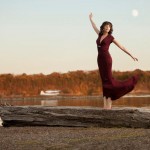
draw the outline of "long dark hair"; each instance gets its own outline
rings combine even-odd
[[[112,34],[113,30],[113,26],[111,22],[107,21],[105,21],[105,23],[104,21],[100,27],[100,31],[99,34],[103,34],[103,30],[105,25],[109,25],[110,27],[110,32],[109,30],[108,34]]]

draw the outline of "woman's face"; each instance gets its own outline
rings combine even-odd
[[[110,29],[110,25],[105,25],[103,31],[108,33],[109,32],[111,28]]]

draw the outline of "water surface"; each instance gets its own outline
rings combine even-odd
[[[60,99],[40,100],[12,100],[6,101],[9,103],[16,106],[29,106],[33,105],[50,106],[86,106],[99,107],[103,107],[103,99],[100,97],[99,99],[95,98],[97,99],[91,98],[83,99],[79,98],[81,99]],[[141,95],[135,96],[129,95],[131,96],[125,96],[117,100],[113,101],[112,106],[121,107],[146,107],[150,108],[150,95]]]

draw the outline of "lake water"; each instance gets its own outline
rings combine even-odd
[[[100,96],[100,98],[96,99],[98,98],[93,99],[95,98],[88,99],[90,98],[84,99],[71,99],[73,98],[67,99],[60,99],[40,100],[7,100],[8,103],[13,105],[16,106],[31,106],[35,105],[48,106],[86,106],[99,107],[103,107],[103,100]],[[136,96],[125,96],[119,99],[112,102],[112,107],[143,107],[150,108],[150,95],[140,95]]]

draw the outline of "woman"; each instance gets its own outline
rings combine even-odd
[[[113,27],[112,23],[107,21],[103,22],[101,26],[100,27],[100,32],[99,30],[96,26],[92,19],[92,13],[90,13],[89,17],[93,28],[98,35],[98,37],[96,41],[97,45],[98,53],[97,61],[99,69],[100,76],[102,80],[103,99],[104,101],[104,109],[111,109],[112,107],[112,101],[115,100],[119,99],[122,96],[128,93],[133,90],[138,80],[138,75],[135,75],[123,81],[117,80],[112,76],[112,60],[111,56],[109,52],[109,47],[112,42],[116,45],[127,54],[135,61],[138,61],[138,59],[130,54],[124,46],[123,46],[111,35],[113,31]]]

